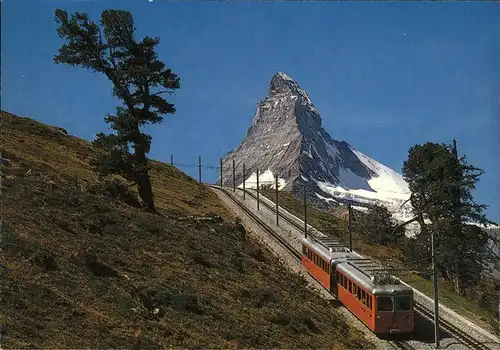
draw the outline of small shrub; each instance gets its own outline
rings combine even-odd
[[[124,179],[117,177],[112,176],[108,176],[101,182],[95,183],[88,188],[89,192],[97,194],[105,195],[112,198],[117,199],[131,206],[140,208],[141,206],[136,194],[131,190],[129,185]]]
[[[286,313],[281,313],[271,318],[271,322],[282,326],[286,326],[290,323],[292,319],[290,315]]]
[[[117,277],[118,275],[117,271],[101,262],[93,255],[86,255],[85,258],[85,264],[94,275],[98,277]]]
[[[191,258],[195,264],[198,264],[208,268],[212,267],[212,264],[204,258],[202,254],[199,252],[194,252],[190,254],[191,256]]]

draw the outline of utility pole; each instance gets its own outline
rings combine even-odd
[[[220,185],[222,189],[223,183],[223,160],[224,159],[220,158]]]
[[[304,210],[304,230],[305,238],[307,238],[307,203],[306,192],[306,188],[304,184],[303,192]]]
[[[438,290],[437,265],[436,260],[435,237],[435,233],[433,228],[431,228],[431,250],[432,264],[433,276],[434,298],[434,321],[435,343],[435,348],[440,348],[439,337],[439,313]],[[417,221],[421,222],[421,228],[424,224],[423,217],[419,215],[395,227],[392,231],[394,233],[398,229],[412,222]]]
[[[259,170],[257,169],[257,196],[257,211],[259,211]]]
[[[173,154],[171,154],[170,157],[170,163],[172,167],[173,165]]]
[[[435,237],[434,228],[431,227],[431,239],[432,261],[433,276],[434,294],[434,317],[435,339],[435,348],[440,348],[439,335],[439,315],[438,292],[438,287],[437,268],[435,242]]]
[[[351,253],[352,251],[352,212],[351,203],[348,203],[348,224],[349,242],[349,249]]]
[[[276,174],[275,179],[275,186],[276,204],[276,225],[279,226],[279,214],[278,207],[279,209],[278,200],[278,177]]]
[[[234,157],[232,161],[233,169],[232,167],[233,183],[233,192],[235,192],[235,162]]]
[[[246,171],[245,164],[243,164],[243,198],[245,201],[246,197],[246,189],[245,185],[246,179]]]
[[[198,163],[199,171],[199,183],[202,183],[202,172],[201,168],[202,169],[201,157],[200,155],[198,161],[199,165]]]

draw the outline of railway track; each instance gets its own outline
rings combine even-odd
[[[210,187],[223,191],[235,204],[248,215],[262,228],[270,235],[286,250],[291,254],[299,261],[301,260],[301,255],[294,247],[275,232],[275,230],[268,225],[263,221],[253,212],[249,209],[243,204],[229,191],[223,188],[216,186],[210,185]]]
[[[440,329],[456,339],[466,346],[472,349],[487,350],[491,350],[486,344],[482,343],[467,333],[451,323],[441,318],[439,319]],[[424,307],[421,303],[415,302],[415,311],[423,317],[431,322],[433,322],[434,315],[432,311]],[[305,228],[298,223],[282,213],[278,213],[280,217],[300,231],[301,231]],[[399,347],[405,349],[412,348],[408,343],[400,341],[393,342]],[[260,201],[260,203],[270,210],[275,212],[275,206],[270,205],[267,201]],[[246,191],[246,194],[251,196],[253,199],[257,199],[256,195],[249,191]],[[295,252],[296,257],[298,254],[300,260],[300,254],[292,248]],[[273,238],[276,234],[277,233],[273,233]],[[283,240],[281,236],[279,240]],[[244,190],[240,189],[238,190],[242,191]],[[312,231],[311,234],[315,234]]]
[[[280,246],[293,256],[297,261],[297,262],[301,262],[301,254],[288,242],[285,239],[275,232],[275,229],[272,228],[262,220],[252,211],[238,200],[229,190],[219,187],[220,186],[208,185],[210,187],[223,192],[225,194],[243,211],[255,221],[261,228],[278,242]],[[395,346],[398,349],[414,349],[414,347],[405,341],[391,341],[391,344]],[[284,219],[295,226],[299,226],[287,217],[283,216]],[[330,294],[330,291],[320,284],[318,284],[319,286]],[[262,203],[267,207],[271,210],[271,206],[267,203]],[[253,195],[248,192],[246,193],[255,198],[257,197]]]
[[[490,350],[490,349],[486,344],[482,343],[451,323],[441,318],[440,317],[439,324],[440,330],[445,332],[459,341],[471,349]],[[419,303],[415,302],[414,308],[416,312],[417,312],[425,318],[432,322],[433,322],[434,313],[424,307]]]

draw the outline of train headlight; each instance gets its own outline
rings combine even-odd
[[[411,315],[407,315],[406,318],[406,323],[410,324],[412,321],[412,316]]]

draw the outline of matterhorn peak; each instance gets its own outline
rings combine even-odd
[[[244,139],[237,148],[225,155],[223,162],[223,169],[231,169],[234,161],[235,169],[235,181],[238,186],[244,182],[250,187],[255,186],[256,173],[258,169],[260,184],[274,185],[273,176],[280,178],[280,189],[301,195],[305,186],[309,199],[322,204],[329,204],[341,201],[352,201],[368,205],[386,200],[398,202],[406,200],[409,195],[407,185],[400,175],[358,151],[346,142],[334,140],[322,126],[320,114],[303,88],[293,78],[279,70],[271,79],[268,93],[258,105],[253,121]],[[224,184],[230,184],[233,180],[232,171],[223,171],[222,178]],[[247,172],[243,177],[243,164]]]
[[[270,83],[269,90],[269,95],[284,93],[293,93],[297,94],[300,89],[300,87],[297,82],[284,72],[278,71],[272,78]]]

